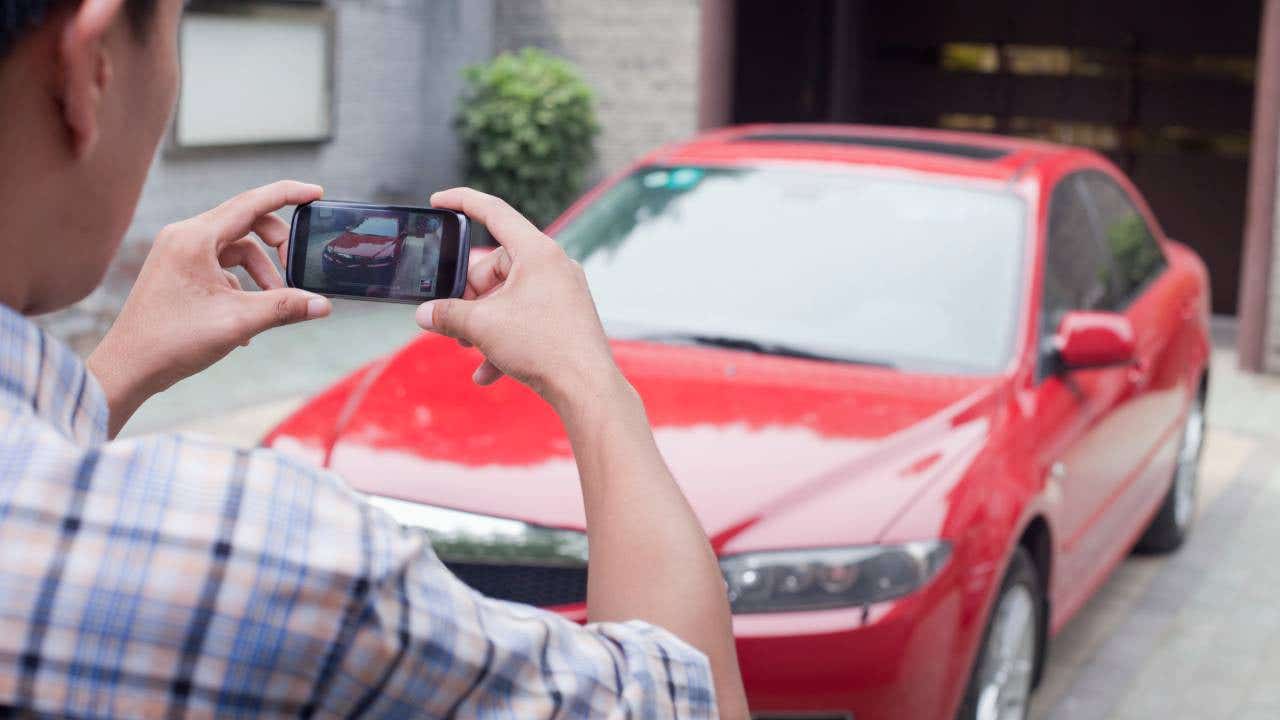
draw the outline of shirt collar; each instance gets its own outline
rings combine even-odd
[[[83,362],[70,348],[9,307],[0,303],[0,407],[9,407],[32,413],[68,438],[80,444],[100,443],[106,438],[108,410],[104,394],[95,378],[88,372]]]

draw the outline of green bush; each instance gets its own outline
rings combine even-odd
[[[456,122],[462,149],[464,175],[466,184],[505,199],[541,227],[550,222],[580,194],[595,155],[593,141],[599,130],[595,114],[592,93],[571,64],[532,47],[515,54],[504,53],[486,63],[468,67],[462,72],[466,84]]]

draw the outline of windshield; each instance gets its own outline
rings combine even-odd
[[[942,372],[996,372],[1003,368],[1011,351],[1020,283],[1025,210],[1023,202],[1013,194],[880,173],[788,167],[728,168],[652,168],[640,170],[612,187],[557,233],[557,239],[584,267],[602,317],[613,336],[698,341],[771,351]]]
[[[370,236],[389,237],[396,237],[398,233],[398,223],[394,218],[384,217],[367,217],[356,227],[351,231],[355,234]]]

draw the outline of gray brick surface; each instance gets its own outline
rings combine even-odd
[[[603,130],[599,141],[601,174],[616,171],[636,157],[662,144],[687,137],[697,129],[698,88],[697,84],[700,6],[698,0],[650,0],[644,3],[618,0],[495,0],[495,44],[498,51],[537,46],[575,62],[596,94]]]

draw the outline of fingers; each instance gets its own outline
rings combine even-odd
[[[510,272],[512,264],[511,256],[505,247],[500,247],[485,256],[479,261],[471,266],[468,275],[467,285],[463,295],[464,299],[474,299],[482,296],[490,292],[505,281]]]
[[[494,365],[490,361],[486,359],[476,370],[473,374],[472,379],[477,385],[486,386],[492,384],[502,377],[504,373]]]
[[[230,287],[234,290],[242,290],[242,286],[238,277],[234,273],[224,269],[223,271],[224,277],[229,287]]]
[[[284,283],[279,271],[261,244],[250,237],[244,237],[224,247],[219,254],[219,262],[223,268],[239,266],[244,268],[261,289],[268,290],[284,287]]]
[[[484,225],[499,244],[517,252],[524,246],[546,240],[545,236],[522,215],[501,199],[469,188],[461,187],[437,192],[430,197],[432,206],[461,212]]]
[[[274,214],[269,213],[259,218],[253,225],[253,231],[266,244],[276,249],[280,262],[281,267],[285,267],[289,264],[287,256],[290,231],[290,224]]]
[[[416,322],[425,330],[436,332],[460,340],[473,341],[469,336],[469,321],[475,306],[473,301],[448,299],[432,301],[419,306],[415,314]]]
[[[464,347],[471,347],[472,343],[467,339],[471,314],[475,307],[474,302],[463,300],[437,300],[420,305],[416,313],[416,320],[423,329],[436,332],[456,339]],[[487,359],[474,371],[472,378],[475,383],[482,386],[491,385],[505,374]]]
[[[262,217],[289,205],[298,205],[318,200],[324,194],[321,186],[293,181],[280,181],[247,191],[230,199],[199,217],[213,232],[219,249],[237,240],[250,232]]]
[[[240,298],[245,307],[243,314],[247,324],[247,332],[241,334],[251,337],[265,330],[275,327],[327,316],[332,308],[329,301],[324,297],[296,289],[288,288],[280,288],[261,292],[243,293]]]

